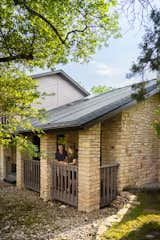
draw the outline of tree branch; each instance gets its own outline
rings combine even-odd
[[[78,32],[85,32],[83,31],[87,30],[88,26],[87,25],[81,30],[76,29],[69,32],[67,34],[64,40],[65,42],[67,40],[70,34]]]
[[[0,62],[7,62],[16,60],[20,59],[18,60],[22,59],[29,60],[33,60],[33,55],[31,54],[26,54],[28,55],[24,54],[21,54],[12,56],[2,57],[0,58]]]
[[[2,43],[5,44],[6,50],[7,50],[9,55],[11,56],[11,53],[6,40],[5,37],[5,36],[0,28],[0,32],[3,39]]]
[[[14,0],[14,1],[16,5],[20,4],[18,5],[23,5],[28,11],[29,12],[36,16],[37,16],[45,22],[55,33],[58,37],[62,44],[65,44],[67,39],[68,39],[69,35],[73,33],[79,32],[83,32],[88,28],[87,24],[84,28],[85,29],[80,30],[76,29],[71,31],[67,33],[65,38],[63,39],[60,34],[56,27],[47,19],[44,16],[37,12],[33,9],[30,8],[25,2],[25,1],[22,2],[18,0]]]
[[[18,5],[23,5],[28,11],[29,12],[36,16],[37,16],[41,19],[46,23],[47,23],[47,24],[55,33],[58,37],[62,44],[65,44],[65,42],[58,31],[56,27],[47,19],[42,15],[31,8],[25,3],[25,1],[22,2],[18,0],[14,0],[14,1],[16,5],[20,4]]]

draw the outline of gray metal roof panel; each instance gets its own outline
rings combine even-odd
[[[105,93],[90,97],[90,96],[62,106],[51,110],[47,111],[46,116],[46,120],[44,123],[33,120],[32,123],[34,127],[45,129],[70,128],[71,127],[79,127],[100,118],[105,115],[107,117],[111,116],[114,112],[116,113],[126,107],[136,103],[135,99],[132,98],[133,91],[132,86],[126,86],[126,87],[115,89]],[[146,98],[158,92],[157,82],[156,80],[152,80],[147,82],[146,91]]]

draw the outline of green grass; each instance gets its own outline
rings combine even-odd
[[[160,240],[160,192],[151,192],[147,191],[149,192],[142,192],[138,193],[138,200],[140,203],[140,205],[137,205],[133,210],[133,208],[129,210],[120,223],[116,224],[115,224],[103,235],[101,239],[104,240],[145,240],[150,239],[150,238],[152,234],[152,240]]]

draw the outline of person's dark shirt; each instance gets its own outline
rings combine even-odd
[[[71,163],[72,163],[74,159],[77,160],[78,158],[78,156],[76,152],[75,152],[71,154],[68,154],[68,162]]]
[[[64,161],[65,160],[67,156],[67,152],[65,151],[63,151],[62,155],[58,150],[55,155],[55,159],[59,161]]]

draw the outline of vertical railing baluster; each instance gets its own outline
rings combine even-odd
[[[61,165],[58,163],[54,163],[52,168],[53,190],[53,195],[52,193],[53,199],[61,201],[65,203],[73,206],[77,206],[78,202],[77,203],[78,183],[78,175],[77,166],[71,165]]]
[[[113,199],[115,199],[117,192],[117,178],[118,164],[111,164],[109,165],[101,166],[100,169],[100,203],[101,207],[107,206]]]
[[[38,192],[40,191],[40,162],[36,160],[25,160],[23,161],[24,165],[24,184],[26,188],[31,189]]]

